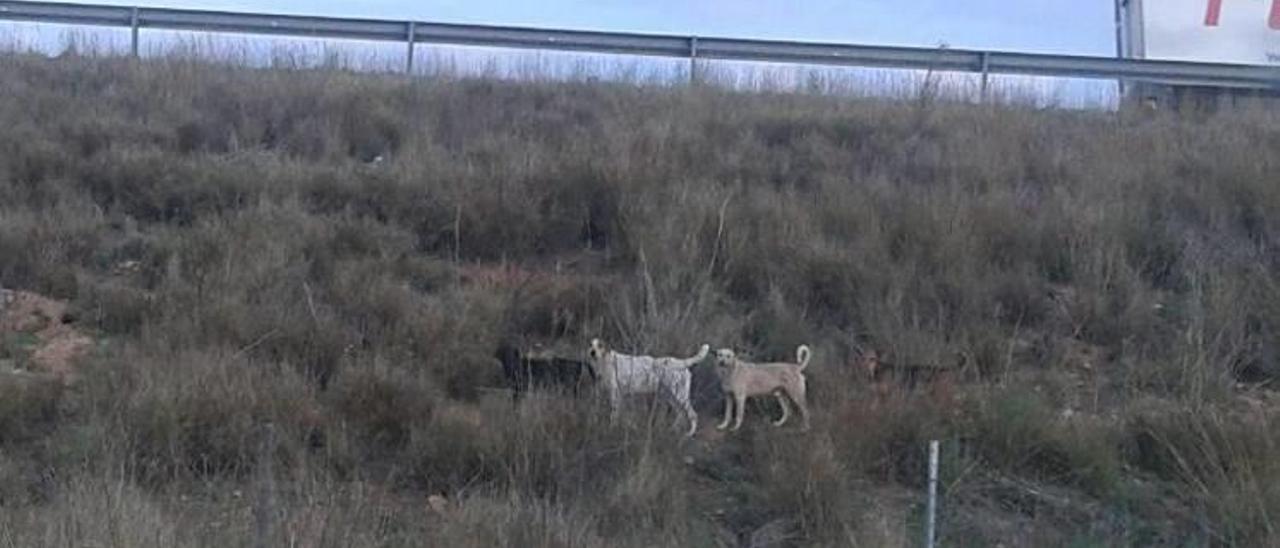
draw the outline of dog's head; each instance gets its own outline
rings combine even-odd
[[[514,370],[519,367],[519,363],[521,358],[519,350],[511,344],[507,343],[502,343],[496,349],[494,355],[502,364],[504,369]]]
[[[736,361],[736,355],[734,351],[728,348],[722,348],[716,351],[716,364],[720,367],[731,367]]]
[[[591,341],[588,353],[590,359],[594,361],[603,359],[608,354],[608,348],[602,340],[598,338],[593,338]]]
[[[874,350],[868,350],[862,354],[859,360],[860,364],[865,370],[867,374],[873,377],[876,375],[881,365],[879,360],[878,353]]]

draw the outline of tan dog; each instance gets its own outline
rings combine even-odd
[[[805,430],[809,429],[809,413],[806,403],[806,380],[803,372],[811,357],[809,346],[802,345],[797,348],[796,363],[751,363],[740,360],[730,348],[717,350],[717,371],[725,397],[725,408],[723,421],[716,428],[721,429],[728,427],[736,406],[736,417],[732,430],[738,430],[743,422],[745,411],[745,402],[748,397],[774,395],[782,408],[783,416],[772,424],[782,426],[790,416],[789,400],[800,412]]]

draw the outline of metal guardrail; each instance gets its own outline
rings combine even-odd
[[[406,70],[413,71],[414,44],[424,43],[572,51],[686,58],[692,61],[711,59],[965,72],[981,74],[984,91],[989,74],[1027,75],[1145,81],[1181,85],[1266,89],[1280,89],[1280,67],[954,49],[898,47],[630,33],[622,33],[383,20],[223,12],[213,11],[0,0],[0,20],[120,27],[132,29],[132,54],[138,55],[139,29],[180,30],[400,42],[407,42]]]

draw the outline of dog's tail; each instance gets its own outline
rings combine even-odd
[[[706,359],[710,351],[710,345],[705,343],[701,345],[698,353],[694,356],[686,360],[687,366],[690,367],[699,363]]]
[[[706,358],[710,351],[710,344],[703,344],[697,354],[689,358],[683,359],[676,359],[666,362],[672,366],[678,368],[688,368],[698,364]]]
[[[806,345],[801,344],[797,349],[797,357],[796,357],[799,370],[803,370],[809,363],[811,356],[811,349]]]

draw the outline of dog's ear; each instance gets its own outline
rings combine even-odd
[[[858,343],[856,337],[850,346],[850,350],[852,351],[852,355],[858,359],[865,357],[867,350],[862,344]]]

